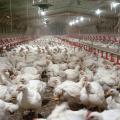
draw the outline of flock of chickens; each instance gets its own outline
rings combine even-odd
[[[119,42],[118,44],[114,44],[114,43],[109,41],[109,42],[93,41],[85,40],[81,40],[81,43],[85,43],[97,46],[104,48],[106,48],[115,52],[119,52],[120,51]]]
[[[30,117],[30,120],[120,120],[120,66],[98,57],[93,54],[88,53],[77,48],[70,46],[64,45],[64,43],[57,38],[53,36],[45,36],[38,39],[27,44],[18,46],[10,51],[4,50],[4,56],[0,57],[0,120],[10,120],[8,116],[16,112],[20,113],[22,117],[28,112],[34,112],[35,114],[34,119]],[[56,103],[56,108],[51,112],[47,118],[38,118],[38,113],[41,112],[44,95],[48,88],[51,88],[53,97],[49,98]],[[77,111],[70,110],[69,103],[73,102],[83,106],[83,109],[81,108]]]

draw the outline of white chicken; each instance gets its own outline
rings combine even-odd
[[[7,112],[13,113],[17,111],[19,107],[18,105],[10,103],[5,102],[1,100],[0,101],[0,120],[8,120],[8,116]]]
[[[115,89],[110,89],[107,93],[107,97],[108,95],[111,96],[106,99],[107,104],[107,108],[110,109],[118,109],[116,108],[120,109],[120,93]]]
[[[85,86],[84,86],[80,92],[80,100],[82,104],[86,105],[86,107],[91,108],[96,106],[100,109],[105,107],[106,105],[104,91],[102,88],[102,87],[99,83],[95,82],[86,82]]]
[[[41,109],[42,101],[41,95],[36,91],[33,89],[31,89],[24,85],[20,85],[17,90],[21,92],[17,95],[17,104],[18,104],[22,114],[23,114],[23,111],[26,110],[30,110],[31,109],[35,111],[36,113]]]
[[[67,77],[66,79],[69,80],[74,80],[79,79],[79,72],[80,66],[76,66],[75,69],[68,69],[64,71]]]
[[[26,83],[27,87],[36,91],[39,92],[39,93],[42,97],[43,95],[44,94],[46,90],[46,85],[47,87],[46,83],[39,80],[30,80],[27,84]]]
[[[87,116],[87,120],[119,120],[120,116],[119,112],[120,114],[120,110],[118,109],[114,109],[116,110],[107,110],[100,113],[96,112],[94,112],[90,113],[88,117]]]
[[[55,88],[56,86],[61,84],[62,82],[62,81],[61,77],[57,76],[58,77],[50,77],[50,79],[48,81],[48,86]]]
[[[34,67],[24,67],[21,69],[21,73],[24,74],[31,74],[35,75],[38,74],[38,70]]]
[[[86,120],[87,116],[89,112],[86,110],[73,111],[69,109],[68,105],[65,103],[61,104],[63,105],[57,106],[56,107],[48,117],[47,120]],[[42,120],[40,119],[34,119],[37,120]]]
[[[77,82],[69,81],[67,80],[63,82],[59,85],[58,84],[54,90],[54,99],[56,100],[60,100],[62,98],[68,99],[71,98],[76,99],[77,102],[79,102],[80,91],[84,84],[86,80],[85,78],[82,78],[79,82],[75,83]]]

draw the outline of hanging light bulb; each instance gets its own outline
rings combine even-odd
[[[72,22],[69,22],[69,26],[72,26]]]
[[[84,21],[84,17],[82,15],[80,18],[81,23],[82,22]]]
[[[119,4],[120,6],[120,3],[114,2],[111,3],[111,8],[116,8]]]
[[[95,12],[96,15],[100,15],[102,12],[103,11],[99,9],[98,8]]]
[[[75,23],[78,23],[80,21],[77,19],[76,18]]]
[[[45,16],[46,15],[46,11],[44,11],[39,8],[38,9],[38,14],[42,16]]]
[[[41,15],[44,16],[46,15],[46,12],[45,11],[41,11]]]
[[[116,11],[116,9],[120,4],[120,3],[115,2],[111,2],[111,10],[115,9]]]
[[[74,19],[72,23],[74,26],[76,23]]]

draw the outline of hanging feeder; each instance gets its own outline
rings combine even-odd
[[[45,10],[43,9],[48,9],[50,7],[54,5],[51,4],[47,2],[49,1],[45,0],[33,0],[33,6],[35,6],[40,7],[38,8]]]

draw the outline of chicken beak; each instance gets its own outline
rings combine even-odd
[[[105,95],[106,98],[112,95],[111,94],[109,91],[108,91]]]
[[[60,98],[58,97],[53,97],[52,100],[55,101],[60,101]]]
[[[10,99],[13,101],[15,101],[16,100],[16,96],[14,96]]]
[[[23,84],[25,84],[25,81],[19,81]]]

